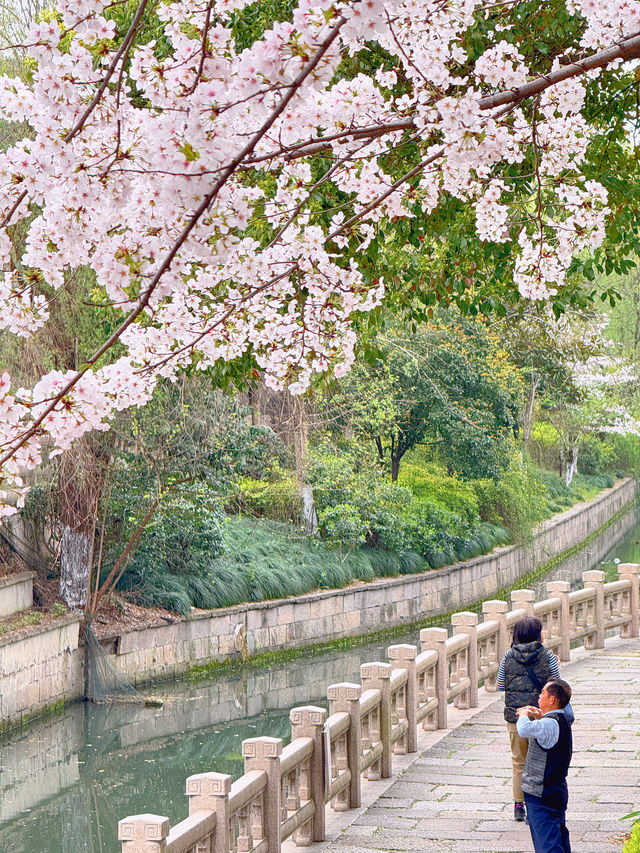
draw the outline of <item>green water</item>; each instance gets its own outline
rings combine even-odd
[[[54,718],[35,722],[21,730],[15,730],[0,737],[0,851],[10,853],[121,853],[117,835],[117,820],[132,814],[150,812],[167,815],[173,824],[186,816],[185,778],[191,774],[214,770],[237,778],[242,772],[241,742],[244,738],[266,735],[289,738],[289,708],[307,704],[325,705],[326,686],[339,681],[358,681],[361,662],[384,659],[387,644],[418,641],[415,630],[384,644],[361,645],[337,652],[308,656],[267,668],[250,668],[240,675],[225,675],[195,683],[185,680],[154,688],[146,693],[163,699],[163,708],[145,708],[133,705],[96,706],[86,703],[75,704]],[[636,527],[603,562],[608,581],[617,578],[617,561],[640,562],[640,527]],[[544,597],[546,582],[551,579],[579,580],[582,572],[560,567],[536,586],[537,598]]]
[[[187,680],[157,687],[146,693],[163,699],[163,708],[145,708],[133,705],[96,706],[89,703],[76,703],[62,714],[0,736],[0,851],[15,853],[119,853],[117,821],[130,814],[150,812],[168,815],[173,825],[188,814],[184,780],[193,773],[215,770],[238,778],[243,772],[241,748],[242,739],[264,735],[282,737],[286,743],[290,733],[289,709],[297,705],[318,704],[326,707],[326,688],[329,683],[359,679],[360,661],[381,659],[386,647],[375,645],[292,661],[266,670],[250,669],[241,676],[227,676],[191,684]]]
[[[618,563],[640,563],[640,524],[628,533],[616,546],[600,565],[600,568],[605,571],[607,583],[618,579]]]

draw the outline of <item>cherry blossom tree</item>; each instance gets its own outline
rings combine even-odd
[[[598,124],[583,114],[591,91],[604,91],[640,53],[640,2],[636,0],[554,0],[541,7],[559,25],[542,46],[531,35],[531,3],[476,0],[301,0],[284,20],[270,22],[249,44],[243,31],[250,8],[244,0],[141,0],[136,7],[97,0],[62,0],[32,25],[24,45],[29,61],[26,75],[0,78],[0,121],[29,124],[29,133],[0,153],[0,329],[26,339],[47,324],[51,304],[73,270],[83,266],[95,277],[95,301],[121,311],[121,322],[78,369],[48,371],[30,387],[17,387],[8,371],[0,373],[1,514],[15,511],[9,496],[24,494],[23,472],[68,449],[89,430],[107,430],[115,412],[147,403],[160,376],[172,379],[187,365],[200,370],[250,354],[271,387],[302,393],[317,372],[344,375],[354,361],[354,320],[385,299],[385,282],[367,262],[408,221],[416,234],[430,240],[439,209],[454,201],[472,220],[481,243],[510,247],[512,290],[528,301],[560,298],[576,265],[604,242],[610,207],[607,189],[588,166]],[[28,227],[24,251],[14,250],[13,228]]]

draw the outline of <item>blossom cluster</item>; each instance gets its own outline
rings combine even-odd
[[[29,133],[0,153],[0,327],[20,336],[32,335],[48,321],[48,307],[38,282],[58,290],[77,267],[88,267],[104,297],[123,313],[120,341],[127,353],[107,366],[46,374],[32,389],[13,389],[7,373],[0,384],[0,486],[21,486],[20,471],[38,465],[44,452],[62,452],[89,429],[106,429],[115,411],[147,403],[158,377],[172,378],[192,361],[201,369],[251,352],[270,385],[303,392],[316,372],[346,373],[354,358],[353,317],[376,307],[384,297],[384,281],[365,272],[358,260],[394,221],[411,218],[423,230],[443,197],[451,196],[474,209],[479,238],[518,246],[514,282],[524,296],[540,300],[562,285],[574,254],[601,242],[608,203],[603,188],[580,177],[590,135],[581,113],[585,89],[577,79],[548,83],[533,114],[518,105],[517,89],[535,76],[510,34],[507,4],[497,40],[473,60],[468,33],[495,8],[483,0],[300,0],[288,21],[277,21],[249,46],[237,46],[233,21],[247,0],[166,0],[156,6],[163,42],[138,40],[121,51],[109,4],[100,0],[60,0],[45,20],[34,24],[25,42],[33,65],[30,81],[0,76],[0,121],[29,123]],[[595,45],[637,26],[635,2],[567,0],[568,12],[584,18],[584,44]],[[509,208],[516,191],[502,172],[528,159],[536,162],[537,185],[528,193],[544,200],[532,226]],[[385,64],[373,73],[341,74],[340,63],[374,41],[384,50]],[[388,165],[396,148],[410,137],[423,165],[399,177]],[[13,258],[12,227],[23,220],[28,232],[20,259]],[[490,102],[502,89],[515,91],[510,108]],[[317,201],[320,187],[333,206],[328,210]]]
[[[637,32],[640,27],[640,3],[636,0],[608,0],[604,2],[600,0],[567,0],[567,8],[572,13],[579,13],[584,17],[588,24],[582,37],[581,42],[582,46],[589,48],[603,47],[616,41],[627,34]]]

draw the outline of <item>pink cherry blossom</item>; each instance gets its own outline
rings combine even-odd
[[[0,152],[0,329],[27,338],[48,322],[48,302],[36,283],[43,279],[55,292],[79,266],[95,277],[96,292],[123,314],[118,339],[124,350],[110,365],[92,358],[81,371],[51,371],[29,389],[15,389],[7,373],[0,380],[0,490],[24,493],[22,472],[41,464],[42,456],[63,452],[89,430],[108,428],[115,412],[147,403],[159,378],[174,379],[180,369],[195,362],[200,370],[251,352],[270,386],[302,394],[318,371],[343,376],[354,361],[353,317],[377,307],[384,297],[384,281],[365,277],[357,260],[399,220],[413,218],[415,228],[429,233],[429,216],[449,196],[473,210],[479,238],[496,242],[515,241],[514,287],[527,299],[545,299],[563,285],[574,256],[601,245],[608,209],[605,188],[581,175],[592,132],[582,112],[585,96],[580,67],[562,81],[563,57],[539,81],[536,110],[520,109],[521,91],[537,77],[511,32],[519,5],[468,0],[300,0],[288,21],[277,21],[252,44],[240,50],[233,36],[233,17],[249,0],[216,0],[212,16],[206,3],[169,0],[156,6],[164,38],[119,51],[106,1],[61,0],[28,34],[26,46],[32,67],[29,81],[0,76],[0,120],[29,124],[25,137]],[[623,57],[625,39],[640,28],[640,3],[635,0],[565,0],[586,53],[610,45]],[[373,42],[385,50],[385,68],[348,79],[336,74],[343,59]],[[535,185],[512,206],[516,192],[508,171],[528,157],[535,162]],[[418,162],[402,175],[389,169],[389,155],[410,134]],[[481,54],[469,55],[471,30],[490,16],[493,29]],[[27,236],[17,268],[12,257],[11,228],[23,220]],[[318,189],[327,188],[336,208],[326,212],[318,202]]]

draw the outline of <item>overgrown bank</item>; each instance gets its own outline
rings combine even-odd
[[[614,483],[612,475],[578,475],[568,488],[557,475],[518,472],[519,480],[530,477],[529,493],[524,495],[514,473],[502,482],[484,481],[469,483],[414,465],[406,465],[399,484],[376,484],[369,472],[367,484],[356,476],[340,478],[335,464],[331,479],[331,496],[318,487],[319,507],[327,506],[324,521],[331,515],[333,527],[322,536],[308,536],[297,523],[271,519],[282,500],[282,484],[257,481],[243,485],[242,505],[255,511],[252,515],[240,514],[217,517],[215,533],[201,521],[199,535],[192,535],[188,550],[177,547],[184,539],[184,520],[179,513],[149,528],[120,585],[141,604],[162,606],[186,615],[192,608],[209,609],[250,602],[292,597],[316,590],[342,588],[356,581],[415,574],[490,553],[494,547],[528,540],[525,514],[534,514],[536,521],[591,497]],[[365,531],[358,536],[353,534],[357,525]],[[533,497],[531,485],[539,492]]]

